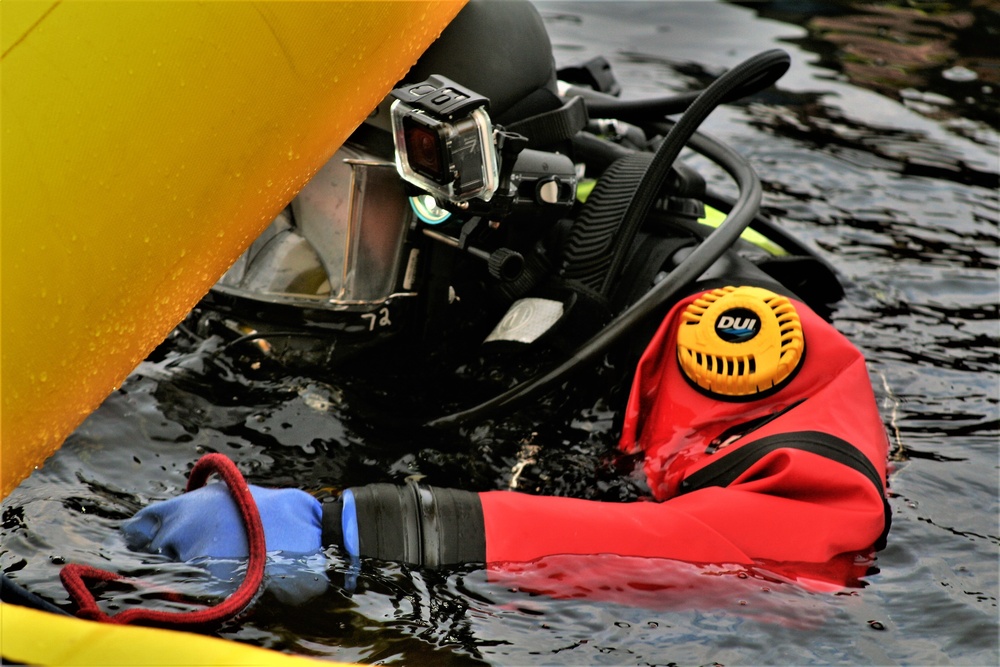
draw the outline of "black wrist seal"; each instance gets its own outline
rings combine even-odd
[[[485,563],[485,533],[482,509],[478,494],[459,490],[421,486],[413,482],[403,485],[375,484],[352,488],[357,515],[360,555],[385,560],[399,561],[426,567],[464,563]],[[323,544],[343,544],[341,523],[342,502],[323,505]]]

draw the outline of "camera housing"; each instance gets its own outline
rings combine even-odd
[[[398,172],[403,179],[442,200],[458,204],[475,198],[487,202],[492,198],[499,185],[499,162],[488,110],[488,99],[442,76],[435,75],[423,82],[399,87],[391,93],[396,99],[390,108],[396,151],[395,159]]]

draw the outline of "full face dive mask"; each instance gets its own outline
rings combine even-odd
[[[392,162],[379,159],[352,145],[344,145],[309,182],[291,203],[223,276],[213,289],[230,295],[314,309],[345,311],[369,311],[405,288],[400,281],[404,241],[412,216],[403,185]]]

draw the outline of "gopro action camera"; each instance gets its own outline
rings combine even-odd
[[[493,135],[493,128],[488,112],[488,99],[442,76],[435,75],[421,83],[406,85],[391,92],[396,99],[391,106],[391,119],[396,150],[395,159],[398,172],[403,179],[421,188],[441,200],[458,204],[475,198],[489,202],[499,185],[497,148]]]

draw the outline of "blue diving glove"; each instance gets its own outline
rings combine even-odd
[[[200,558],[244,558],[248,556],[248,545],[242,520],[236,505],[224,483],[213,483],[168,500],[152,504],[138,512],[121,526],[128,549],[163,554],[176,561],[188,561]],[[320,503],[310,495],[298,489],[267,489],[251,485],[250,490],[258,507],[263,525],[267,552],[281,551],[287,554],[304,554],[321,550],[322,514]]]

